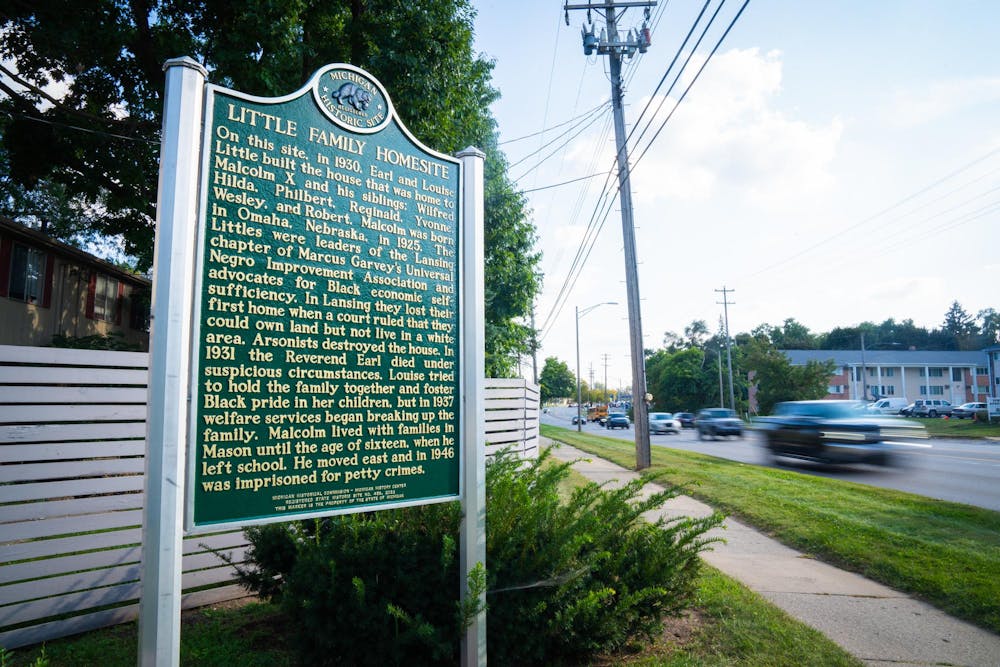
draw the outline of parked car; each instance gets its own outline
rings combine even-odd
[[[733,435],[741,438],[743,434],[743,424],[734,411],[726,408],[710,408],[701,410],[695,419],[695,425],[698,431],[699,440],[709,437],[713,439],[719,436],[728,436]]]
[[[879,399],[868,405],[866,411],[871,414],[890,415],[894,415],[899,414],[902,409],[906,408],[909,402],[906,398],[888,397]]]
[[[573,415],[572,419],[571,421],[573,425],[577,425],[579,423],[586,423],[586,417],[578,415]]]
[[[984,402],[968,402],[954,408],[951,413],[951,417],[959,419],[974,418],[977,412],[987,410],[987,404]]]
[[[674,418],[680,422],[682,428],[694,428],[695,414],[688,412],[679,412],[674,414]]]
[[[605,425],[607,429],[621,428],[628,429],[631,425],[629,418],[625,413],[617,413],[610,413],[607,417]]]
[[[905,407],[899,410],[899,414],[903,416],[911,416],[916,406],[916,402],[914,402],[909,404]]]
[[[678,434],[681,428],[681,424],[671,413],[653,412],[649,414],[649,430],[651,434],[660,433],[668,433]]]
[[[826,463],[870,463],[887,466],[892,460],[893,444],[897,441],[905,442],[927,437],[925,428],[916,422],[865,415],[858,408],[859,402],[838,400],[789,401],[777,404],[773,415],[761,418],[757,421],[771,455],[803,459]]]
[[[916,401],[916,405],[912,412],[912,416],[935,418],[939,416],[951,415],[953,408],[949,401],[938,399],[925,399]]]

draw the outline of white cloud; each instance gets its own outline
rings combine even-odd
[[[892,95],[889,107],[885,112],[889,122],[909,128],[927,124],[981,105],[994,104],[1000,101],[1000,77],[972,77],[961,79],[934,82],[926,85],[917,90],[907,89],[898,89]]]
[[[638,196],[649,201],[669,197],[693,201],[706,200],[724,186],[730,187],[752,204],[767,209],[794,209],[817,194],[829,190],[833,180],[829,168],[836,155],[843,130],[843,123],[836,117],[823,126],[789,118],[777,108],[781,89],[781,53],[773,50],[764,55],[757,49],[737,49],[714,57],[657,140],[638,165],[634,174]],[[670,99],[662,108],[642,143],[647,141],[674,104]],[[697,57],[692,60],[692,69],[701,65]]]

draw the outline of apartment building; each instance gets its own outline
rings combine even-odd
[[[1000,395],[1000,346],[987,350],[969,351],[861,350],[788,350],[784,352],[793,365],[803,365],[811,360],[820,361],[832,360],[837,367],[830,380],[827,398],[836,399],[871,400],[876,397],[902,397],[910,401],[935,398],[947,400],[955,405],[971,401],[983,401],[986,397]]]

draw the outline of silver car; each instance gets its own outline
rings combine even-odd
[[[916,401],[915,407],[912,412],[912,416],[935,418],[940,416],[951,415],[953,408],[949,401],[938,399],[924,399]]]
[[[672,413],[654,412],[649,414],[649,430],[651,434],[661,433],[676,434],[680,433],[681,426],[680,420],[674,419]]]

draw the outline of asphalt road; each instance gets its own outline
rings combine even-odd
[[[742,439],[730,438],[700,441],[694,429],[683,429],[680,435],[651,435],[651,446],[698,452],[751,464],[795,470],[803,473],[900,490],[933,498],[968,504],[1000,512],[1000,442],[966,439],[931,438],[920,446],[899,446],[893,467],[861,465],[824,465],[788,459],[773,463],[764,448],[761,435],[749,430]],[[571,420],[576,413],[575,408],[555,408],[542,415],[542,423],[576,429]],[[584,424],[582,428],[588,432],[634,441],[634,429],[609,431],[598,425]]]

